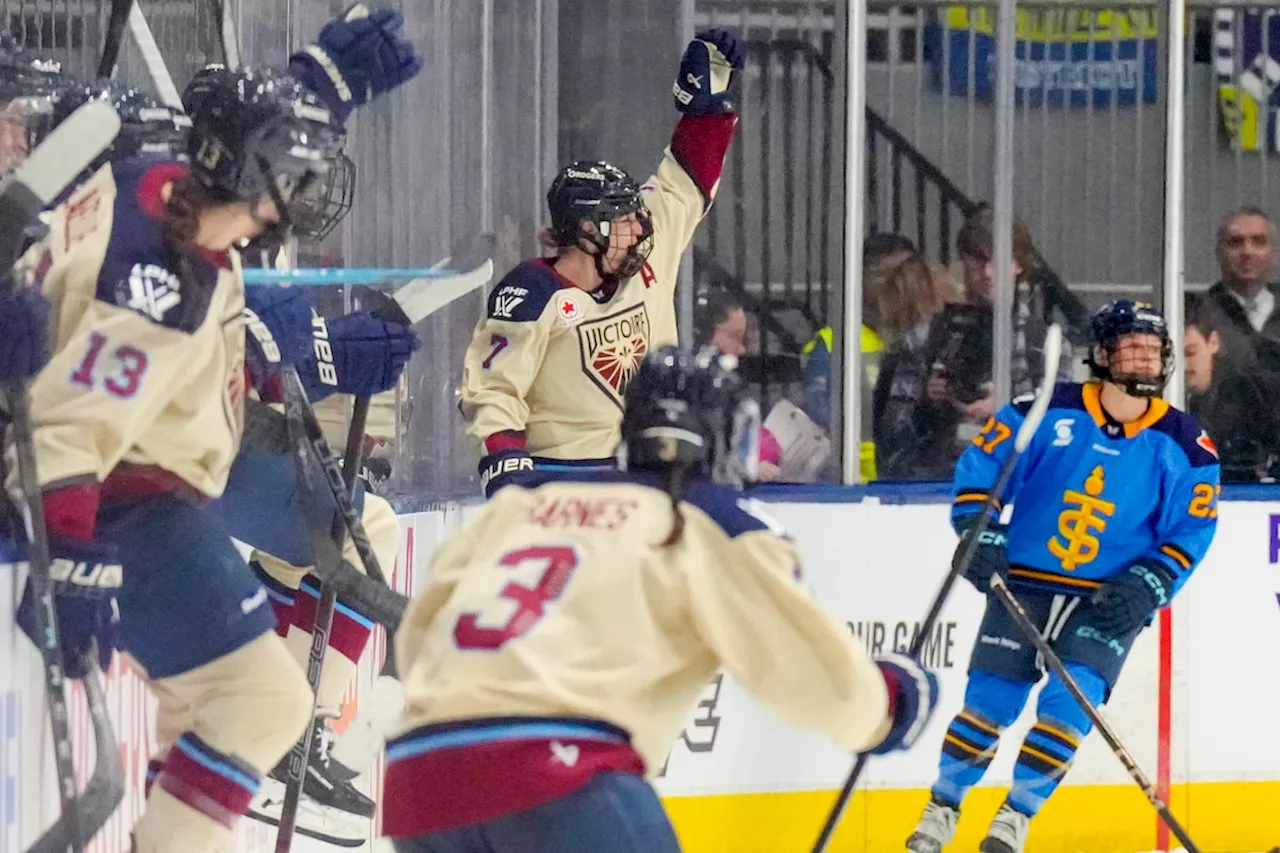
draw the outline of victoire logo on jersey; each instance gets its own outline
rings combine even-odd
[[[134,265],[130,272],[128,281],[129,295],[126,303],[127,307],[149,317],[156,322],[162,322],[169,311],[181,303],[181,282],[177,275],[160,265],[139,263]]]
[[[582,323],[578,328],[578,333],[583,369],[598,387],[617,405],[621,408],[626,385],[635,374],[649,347],[650,324],[645,305],[641,303],[611,315]]]

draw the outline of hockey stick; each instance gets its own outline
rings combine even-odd
[[[133,4],[133,0],[112,0],[111,9],[106,31],[102,53],[97,71],[97,79],[107,80],[113,77],[118,61],[124,34]]]
[[[274,853],[289,853],[297,821],[297,814],[311,752],[316,739],[315,730],[317,724],[314,702],[311,719],[302,739],[292,748],[289,759],[289,769]],[[315,501],[310,486],[307,462],[309,439],[304,413],[310,413],[312,421],[315,417],[295,367],[290,365],[283,368],[281,374],[286,400],[286,410],[291,436],[296,442],[299,486],[307,500]],[[336,603],[336,589],[322,580],[319,601],[314,621],[307,671],[307,677],[314,696],[318,694]],[[356,485],[362,450],[369,401],[366,397],[357,399],[350,424],[344,458],[344,468],[335,491],[349,498]],[[335,512],[329,539],[341,541],[344,531],[344,520],[340,512]]]
[[[493,276],[494,267],[491,259],[485,259],[472,268],[457,270],[435,267],[426,269],[391,294],[371,289],[363,290],[357,295],[366,301],[375,300],[392,309],[394,319],[412,326],[469,293],[487,285]],[[303,284],[317,286],[337,284],[352,285],[375,284],[393,275],[404,275],[401,270],[352,270],[340,269],[307,269],[284,272],[261,269],[245,269],[244,276],[246,285],[271,284]]]
[[[123,800],[125,791],[124,771],[108,711],[95,649],[88,654],[90,666],[88,675],[82,680],[95,739],[96,754],[94,771],[79,799],[78,831],[66,817],[66,813],[33,844],[27,853],[60,853],[84,848],[105,824]]]
[[[65,673],[59,641],[53,584],[50,574],[50,548],[37,469],[30,401],[25,382],[5,388],[20,489],[25,499],[24,518],[28,543],[29,582],[31,587],[50,721],[61,810],[56,828],[67,841],[56,840],[49,849],[78,851],[105,820],[95,823],[99,805],[106,808],[107,817],[118,802],[99,788],[77,798],[65,686]],[[111,145],[119,131],[121,121],[112,106],[95,101],[79,108],[30,154],[0,190],[0,268],[8,272],[23,248],[26,225],[42,210],[54,202],[100,154]],[[114,736],[107,721],[104,736],[98,739],[98,748],[115,752]],[[114,780],[121,791],[123,782],[118,760]],[[106,772],[112,769],[100,756],[99,768]],[[92,673],[85,680],[87,690],[96,676]],[[97,799],[91,803],[86,800],[92,793]],[[99,733],[95,712],[95,736]]]
[[[1053,395],[1061,357],[1062,332],[1059,325],[1053,323],[1048,330],[1044,346],[1043,376],[1034,401],[1024,418],[1015,438],[1014,446],[1000,468],[996,481],[979,512],[976,524],[967,538],[961,557],[948,572],[908,650],[908,656],[918,660],[925,643],[938,619],[956,581],[967,569],[975,554],[982,534],[999,514],[996,507],[1012,476],[1019,458],[1029,444],[1045,415]],[[856,784],[867,762],[868,753],[860,753],[828,816],[813,849],[814,853],[822,853],[826,848],[847,807]]]
[[[1141,789],[1162,820],[1188,853],[1201,853],[1199,849],[1160,797],[1156,789],[1138,766],[1098,708],[1089,699],[1048,642],[1037,629],[1021,604],[1009,588],[1003,577],[997,573],[992,575],[990,586],[995,597],[999,599],[1023,633],[1032,643],[1051,670],[1055,673],[1094,725],[1134,781]]]

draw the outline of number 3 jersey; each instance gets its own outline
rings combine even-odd
[[[388,741],[382,827],[389,836],[414,836],[515,812],[569,793],[601,770],[657,774],[705,686],[721,666],[780,718],[827,735],[849,751],[876,744],[887,734],[888,695],[881,672],[846,628],[823,611],[800,584],[797,550],[739,492],[704,481],[691,483],[681,507],[687,523],[681,542],[664,548],[673,520],[670,498],[648,474],[606,472],[550,479],[536,488],[512,487],[501,490],[462,531],[442,545],[434,555],[426,588],[411,602],[395,642],[407,703],[394,739]]]
[[[1046,416],[1016,464],[1003,500],[1013,506],[1007,545],[1011,586],[1087,595],[1103,581],[1141,560],[1163,564],[1179,589],[1206,553],[1216,529],[1219,465],[1215,445],[1192,416],[1154,398],[1145,416],[1123,426],[1111,420],[1100,405],[1100,382],[1058,384]],[[960,457],[956,472],[952,522],[961,530],[967,517],[980,511],[1012,446],[1032,399],[1028,396],[1003,407]]]
[[[187,173],[183,165],[148,157],[104,166],[50,214],[47,235],[25,254],[52,305],[52,358],[30,386],[39,476],[46,489],[80,485],[133,492],[173,492],[210,497],[221,494],[242,433],[244,385],[243,289],[236,256],[188,254],[181,261],[166,243],[161,226],[163,186]],[[85,499],[96,501],[99,490],[90,488]]]
[[[465,356],[461,401],[468,433],[485,444],[485,453],[522,446],[533,456],[559,460],[610,460],[619,441],[623,393],[643,357],[655,347],[677,343],[674,297],[681,257],[713,199],[736,119],[726,116],[683,116],[654,175],[642,187],[641,196],[652,217],[654,247],[640,273],[620,284],[612,297],[602,302],[558,275],[549,258],[525,262],[508,273],[490,292],[486,315],[480,319]]]

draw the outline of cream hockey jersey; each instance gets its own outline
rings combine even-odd
[[[30,385],[38,471],[45,488],[93,484],[212,497],[222,492],[242,434],[245,390],[243,288],[237,256],[188,254],[180,264],[161,231],[162,187],[186,173],[183,165],[148,157],[104,166],[51,213],[47,235],[24,255],[23,263],[33,270],[52,306],[52,359]]]
[[[597,460],[611,458],[619,441],[623,394],[642,357],[655,347],[677,343],[674,296],[681,257],[713,199],[736,119],[728,116],[683,116],[655,173],[642,187],[642,198],[652,217],[654,247],[641,272],[621,284],[609,301],[601,302],[557,274],[549,258],[521,263],[494,286],[465,356],[460,402],[469,434],[481,442],[486,453],[521,445],[534,457],[558,460]]]
[[[778,527],[737,491],[700,480],[691,484],[681,505],[687,526],[678,545],[662,547],[673,519],[671,500],[651,474],[607,472],[560,475],[543,472],[536,487],[512,486],[499,491],[466,527],[436,550],[425,588],[412,601],[394,642],[407,701],[396,736],[388,742],[383,824],[389,835],[413,835],[479,821],[560,796],[600,768],[656,774],[706,684],[721,666],[779,718],[826,735],[847,750],[863,750],[880,742],[889,731],[889,698],[883,675],[846,627],[817,606],[799,580],[799,553]]]

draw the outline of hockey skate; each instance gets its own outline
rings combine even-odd
[[[327,725],[320,728],[307,771],[297,815],[296,830],[298,834],[340,847],[360,847],[368,842],[376,804],[352,785],[358,773],[336,761],[329,755],[332,734]],[[249,816],[270,825],[278,826],[283,807],[288,776],[289,757],[287,754],[265,778],[248,811]]]
[[[979,848],[980,853],[1022,853],[1028,833],[1030,817],[1012,808],[1009,804],[1005,802],[996,814],[988,831],[987,837],[983,840]]]
[[[955,834],[958,818],[958,809],[950,805],[931,799],[926,806],[923,814],[915,830],[906,842],[906,849],[912,853],[941,853],[942,849],[951,842]]]

